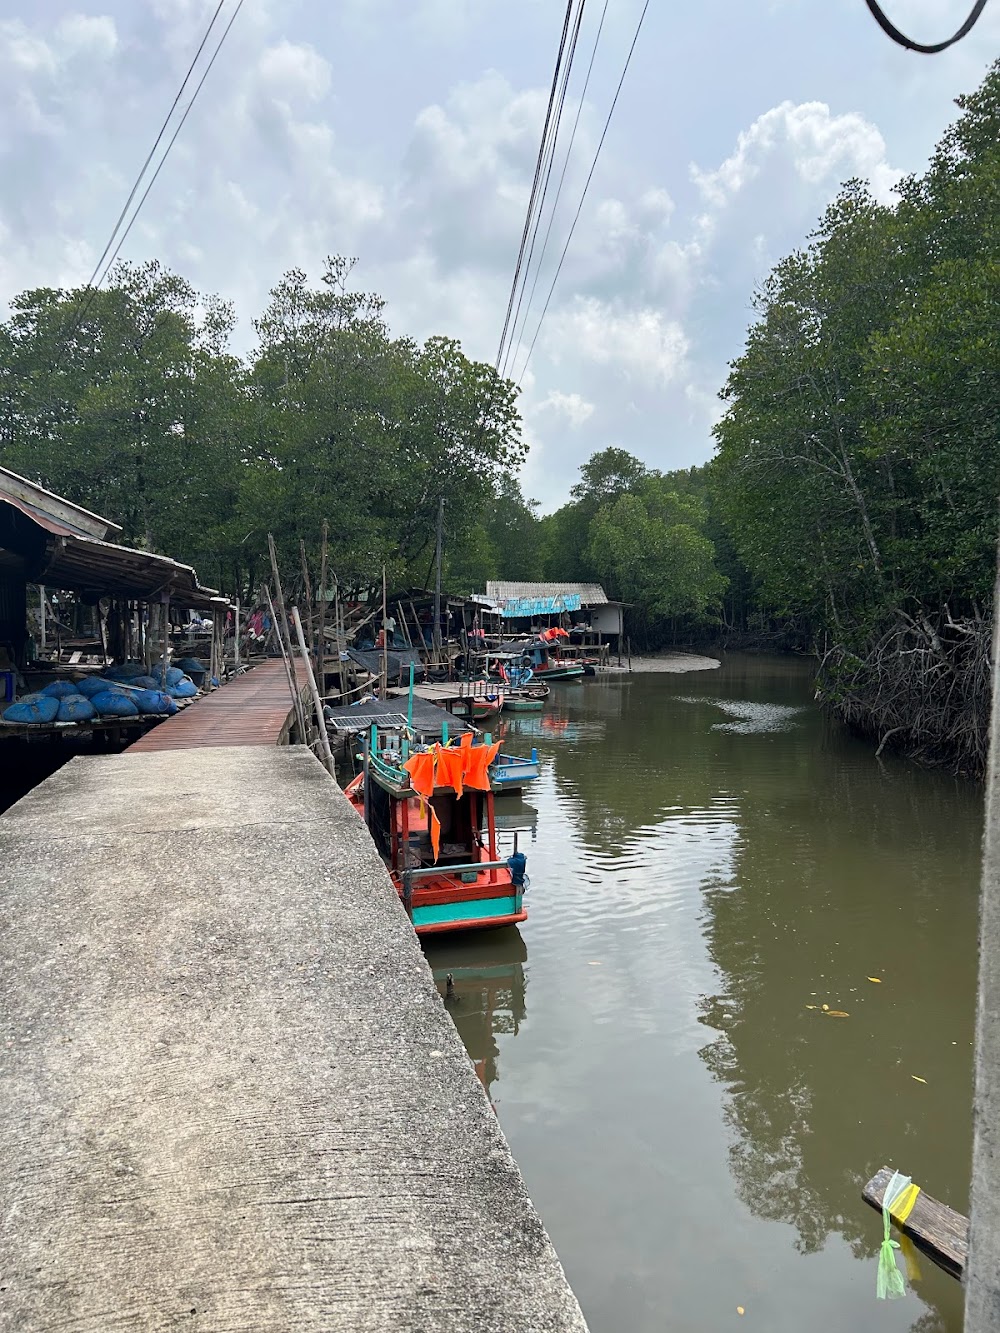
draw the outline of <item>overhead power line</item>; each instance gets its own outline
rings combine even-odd
[[[605,0],[582,88],[579,95],[575,117],[567,146],[540,253],[520,330],[516,337],[516,344],[510,358],[512,368],[516,362],[530,314],[560,199],[593,69],[608,9],[609,0]]]
[[[575,214],[547,294],[546,299],[518,380],[519,386],[522,381],[535,346],[584,204],[600,155],[638,40],[650,1],[645,0],[614,96],[587,176]]]
[[[150,150],[145,159],[94,269],[84,287],[77,315],[69,332],[61,339],[54,367],[58,368],[66,351],[88,314],[96,293],[116,258],[129,231],[172,147],[180,128],[187,116],[243,2],[239,2],[177,128],[169,141],[154,175],[140,201],[110,260],[105,264],[128,212],[159,147],[225,4],[225,0],[219,0]]]
[[[906,49],[923,54],[937,54],[964,38],[974,26],[985,8],[986,0],[976,0],[968,17],[956,33],[944,41],[933,44],[916,43],[904,35],[887,17],[876,0],[866,0],[869,10],[885,33],[895,42]]]
[[[556,150],[568,86],[582,22],[586,0],[579,0],[568,51],[564,63],[556,100],[556,112],[547,141],[543,145],[545,155],[543,184],[535,213],[531,239],[511,328],[511,336],[505,355],[501,373],[505,376],[512,361],[517,335],[518,322],[530,272],[541,222],[543,216],[556,154]],[[539,255],[540,266],[545,243]]]
[[[99,289],[118,256],[134,225],[142,208],[160,173],[174,144],[184,125],[235,21],[245,1],[239,0],[204,71],[184,112],[171,137],[154,173],[140,199],[125,230],[122,234],[97,283]]]
[[[538,194],[538,188],[546,152],[553,107],[557,93],[570,23],[575,0],[567,0],[562,30],[536,162],[534,174],[514,275],[512,282],[503,329],[494,368],[499,371],[504,355],[523,264]]]

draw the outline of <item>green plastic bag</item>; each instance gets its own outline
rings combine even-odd
[[[905,1284],[903,1276],[897,1265],[895,1251],[899,1249],[899,1244],[889,1236],[892,1223],[890,1212],[891,1206],[910,1186],[912,1179],[894,1172],[885,1190],[882,1207],[884,1234],[879,1253],[876,1292],[877,1299],[895,1299],[905,1295]]]

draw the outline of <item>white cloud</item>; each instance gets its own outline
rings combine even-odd
[[[870,179],[875,196],[886,201],[901,173],[891,168],[886,161],[886,144],[878,128],[854,111],[834,116],[826,103],[812,102],[796,105],[788,100],[764,113],[739,135],[735,152],[713,170],[705,171],[692,163],[690,174],[710,207],[720,209],[761,175],[768,163],[777,160],[788,163],[801,180],[810,186],[834,185],[853,175]]]
[[[545,342],[550,359],[557,365],[571,353],[593,363],[617,368],[626,375],[650,383],[666,383],[675,378],[682,368],[689,349],[688,340],[679,322],[665,317],[661,311],[648,307],[617,309],[594,298],[579,298],[545,323]]]
[[[554,389],[533,409],[536,414],[550,412],[565,417],[572,427],[579,427],[593,415],[595,408],[593,403],[587,401],[578,393],[564,393]]]
[[[90,16],[82,14],[69,14],[59,21],[56,28],[56,36],[61,46],[68,52],[74,55],[79,54],[97,58],[107,58],[114,53],[118,45],[118,35],[114,20],[109,16]]]
[[[263,86],[276,97],[293,100],[299,98],[314,101],[322,99],[331,88],[331,66],[312,46],[293,44],[285,39],[263,52],[257,65]]]

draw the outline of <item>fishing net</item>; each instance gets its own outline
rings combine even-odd
[[[880,1247],[876,1288],[877,1299],[897,1299],[905,1294],[904,1278],[897,1265],[895,1251],[900,1248],[898,1243],[889,1236],[892,1223],[892,1212],[895,1206],[899,1217],[899,1207],[911,1189],[911,1179],[894,1172],[885,1190],[882,1206],[883,1220],[883,1240]]]

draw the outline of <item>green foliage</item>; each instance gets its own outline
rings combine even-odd
[[[330,523],[330,565],[348,586],[376,586],[384,564],[393,583],[425,583],[432,554],[439,497],[445,495],[445,548],[466,560],[463,580],[479,583],[501,562],[531,561],[517,551],[518,537],[536,536],[537,520],[513,481],[524,455],[514,386],[487,365],[468,360],[455,340],[436,336],[423,344],[390,335],[380,297],[350,288],[353,261],[333,257],[316,287],[298,270],[283,275],[255,327],[259,344],[247,365],[226,352],[234,312],[155,264],[117,267],[106,291],[33,291],[15,299],[11,318],[0,327],[0,461],[123,523],[124,540],[186,559],[231,591],[250,588],[266,569],[266,534],[274,532],[283,564],[298,567],[298,542],[304,535],[314,555],[324,519]]]
[[[766,605],[784,614],[807,613],[816,631],[831,631],[840,642],[862,645],[888,617],[934,613],[975,614],[989,596],[995,567],[996,502],[1000,484],[1000,438],[996,409],[1000,388],[996,319],[1000,272],[1000,61],[974,96],[958,100],[963,114],[945,136],[924,177],[903,182],[896,206],[879,206],[859,182],[850,182],[823,218],[807,249],[780,262],[757,296],[758,318],[722,392],[729,409],[716,430],[719,450],[710,472],[714,505]]]

